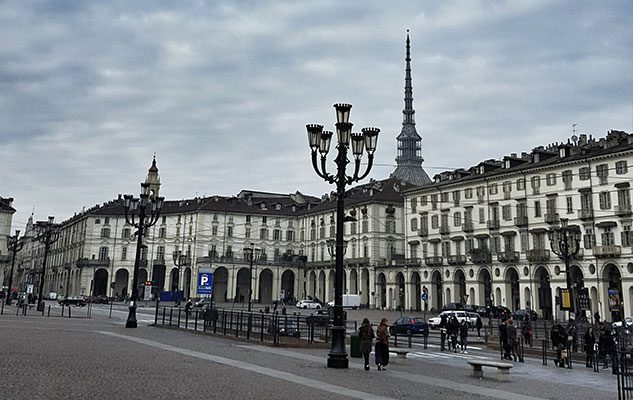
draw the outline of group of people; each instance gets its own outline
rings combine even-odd
[[[375,354],[375,363],[379,371],[380,370],[384,370],[389,363],[389,335],[388,322],[387,318],[382,318],[375,334],[368,318],[364,318],[364,319],[359,330],[360,350],[364,359],[364,370],[370,371],[369,357],[373,347],[374,348]]]
[[[603,369],[609,369],[609,360],[613,368],[614,374],[617,366],[616,355],[616,339],[615,334],[616,332],[611,329],[610,325],[600,321],[597,326],[597,330],[595,333],[593,327],[589,326],[586,330],[583,338],[586,357],[586,367],[594,367],[594,360],[598,355],[598,359],[602,361],[603,365]]]
[[[440,350],[445,351],[447,347],[450,352],[451,348],[455,352],[457,352],[458,337],[461,349],[460,352],[467,355],[467,350],[469,330],[469,322],[465,319],[460,322],[454,314],[449,319],[444,313],[441,317],[439,326],[440,332]],[[480,324],[480,320],[478,317],[478,336],[481,328]]]

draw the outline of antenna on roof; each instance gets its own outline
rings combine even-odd
[[[572,124],[572,131],[574,136],[576,133],[575,127],[579,124]]]

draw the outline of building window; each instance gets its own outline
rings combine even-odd
[[[416,218],[412,218],[410,221],[410,229],[413,231],[417,231],[418,227],[418,219]]]
[[[367,215],[365,215],[362,217],[361,228],[362,232],[364,233],[368,232],[368,219]]]
[[[218,227],[216,226],[212,226],[212,233],[211,231],[212,236],[217,236],[218,234]],[[177,228],[177,233],[176,235],[178,238],[179,234],[179,228]]]
[[[104,226],[101,231],[101,238],[109,238],[110,236],[110,228],[105,228]]]
[[[448,201],[448,193],[444,192],[443,191],[440,195],[440,202],[443,203],[447,203]]]
[[[157,248],[157,252],[156,256],[157,260],[164,261],[165,259],[165,247],[163,246],[158,246]]]
[[[292,230],[287,230],[286,233],[286,241],[294,241],[295,239],[295,232]]]
[[[571,190],[572,188],[572,184],[573,180],[572,171],[570,170],[566,170],[562,172],[562,182],[563,180],[565,190]]]
[[[476,188],[476,190],[477,198],[479,203],[483,203],[485,199],[485,188],[484,186],[480,186]]]
[[[267,224],[267,216],[262,216],[262,224],[265,224],[263,225]]]
[[[520,232],[520,241],[521,251],[524,252],[528,249],[528,233],[527,231],[524,231]]]
[[[452,194],[454,206],[459,206],[461,193],[459,190],[455,190]]]
[[[260,239],[265,240],[269,239],[268,238],[268,229],[266,228],[261,228],[260,231]]]
[[[246,223],[251,223],[251,220],[252,216],[250,215],[246,215]],[[214,216],[215,218],[215,215]]]
[[[498,192],[498,185],[495,183],[494,183],[489,186],[489,194],[492,195],[496,195]]]
[[[251,228],[245,228],[245,238],[251,238]]]
[[[630,224],[626,225],[622,226],[621,238],[622,246],[628,247],[632,245],[633,245],[633,237]]]
[[[396,231],[396,222],[394,217],[387,217],[386,224],[386,233],[395,233]]]
[[[472,188],[468,188],[464,190],[464,195],[466,199],[471,199],[473,196],[473,192]]]
[[[433,229],[437,229],[439,225],[439,220],[437,215],[432,215],[431,218],[431,228]]]
[[[611,207],[611,196],[610,192],[606,191],[605,192],[601,192],[599,195],[599,201],[600,209],[603,210],[610,209]]]
[[[420,197],[420,205],[423,206],[427,206],[428,202],[427,197],[428,196],[424,195]]]
[[[121,250],[121,260],[123,261],[127,260],[127,252],[128,248],[127,246],[123,246]]]
[[[479,223],[484,223],[486,222],[485,217],[485,210],[482,206],[480,209],[479,207]]]
[[[454,226],[456,227],[460,227],[462,224],[461,212],[455,212],[453,215],[454,222]]]
[[[431,197],[431,205],[433,210],[436,210],[437,208],[437,196],[436,194],[432,194]]]
[[[628,171],[627,161],[625,160],[621,160],[623,161],[617,161],[615,165],[616,173],[617,174],[621,175],[622,174],[626,174]]]
[[[599,182],[600,185],[604,185],[608,183],[608,164],[601,164],[596,166],[596,172]]]
[[[540,176],[533,176],[531,179],[531,186],[533,195],[537,195],[540,194]]]
[[[502,217],[504,221],[508,221],[512,220],[511,204],[507,204],[502,206]]]
[[[615,244],[614,238],[614,234],[611,227],[605,227],[601,236],[602,245],[605,246],[611,246]]]
[[[131,232],[130,228],[124,228],[122,231],[122,239],[126,239],[130,238],[131,234]]]
[[[95,225],[99,225],[101,223],[100,219],[96,218],[98,219],[95,219]]]
[[[556,174],[554,173],[548,173],[546,176],[546,182],[547,186],[551,186],[556,185]]]
[[[274,229],[273,232],[273,240],[277,241],[280,240],[281,240],[281,230],[279,229]]]
[[[108,258],[108,247],[103,246],[105,247],[99,247],[99,252],[98,259],[101,261],[106,261]]]
[[[525,179],[523,178],[518,178],[516,182],[517,189],[518,191],[525,190]]]
[[[416,198],[412,198],[411,200],[410,198],[410,204],[411,212],[413,213],[417,212],[417,200]]]
[[[511,181],[507,181],[503,183],[503,187],[504,199],[511,199],[512,184]]]
[[[410,244],[410,257],[414,259],[417,258],[418,258],[418,244]]]
[[[581,167],[579,170],[579,180],[589,180],[590,178],[590,168],[588,167]]]
[[[571,196],[567,196],[566,199],[567,213],[570,214],[574,212],[573,205],[573,197]]]
[[[534,211],[535,215],[534,215],[536,218],[541,217],[541,204],[539,200],[535,201],[534,202]]]
[[[584,244],[584,248],[587,249],[592,249],[593,246],[595,246],[595,239],[592,228],[588,228],[585,230],[585,234],[583,238]]]
[[[166,228],[164,227],[160,227],[159,230],[159,238],[165,238],[166,236]]]

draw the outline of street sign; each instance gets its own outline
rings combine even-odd
[[[199,272],[197,282],[197,294],[204,294],[211,295],[213,286],[213,272]]]
[[[572,298],[571,291],[567,289],[561,289],[561,305],[560,309],[563,310],[572,310]]]
[[[423,293],[421,296],[421,300],[425,302],[429,301],[428,300],[428,293]]]
[[[591,304],[590,299],[589,292],[588,288],[580,288],[578,294],[578,302],[579,310],[591,310]]]

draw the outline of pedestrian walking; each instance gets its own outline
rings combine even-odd
[[[188,299],[185,306],[185,311],[187,316],[190,316],[193,306],[191,299]]]
[[[608,369],[610,360],[612,365],[615,360],[611,357],[615,351],[615,343],[610,330],[609,326],[601,323],[602,325],[602,329],[599,340],[599,348],[600,356],[603,362],[603,369]]]
[[[517,331],[512,319],[507,320],[507,344],[508,348],[507,352],[510,357],[507,358],[515,361],[519,361],[518,360],[516,349],[518,344],[517,335]]]
[[[377,338],[375,348],[375,362],[379,370],[384,370],[389,362],[389,332],[387,322],[388,322],[387,318],[382,318],[378,327],[376,333]]]
[[[529,318],[527,315],[524,319],[522,329],[522,335],[525,343],[527,343],[531,348],[532,344],[532,330]]]
[[[445,351],[445,347],[447,335],[448,322],[445,314],[444,314],[440,316],[440,321],[439,328],[440,326],[441,351]]]
[[[586,331],[583,338],[585,354],[586,354],[586,367],[590,368],[593,367],[594,353],[595,337],[593,331],[593,327],[589,326]]]
[[[459,321],[458,321],[456,316],[454,315],[449,319],[448,328],[448,333],[450,337],[450,342],[449,351],[451,346],[453,350],[452,351],[457,352],[457,340],[459,333]]]
[[[463,320],[460,325],[459,330],[460,341],[461,349],[461,353],[464,354],[468,354],[467,351],[468,333],[469,323],[465,320]]]
[[[509,359],[510,357],[508,351],[508,340],[507,325],[505,320],[502,320],[499,325],[499,331],[500,343],[502,351],[502,358],[505,359]]]
[[[370,370],[369,358],[372,348],[372,343],[375,337],[373,329],[370,323],[368,318],[364,318],[360,327],[359,332],[360,346],[360,350],[363,355],[364,359],[364,368],[366,371]]]
[[[481,330],[483,326],[482,318],[478,315],[477,314],[476,325],[478,339],[481,339]]]

